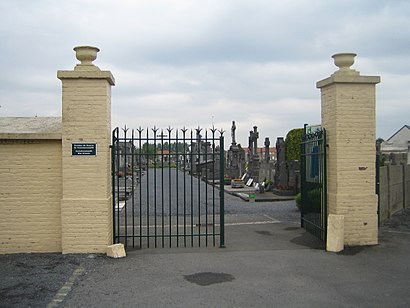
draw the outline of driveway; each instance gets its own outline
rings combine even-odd
[[[132,250],[125,259],[111,259],[101,255],[20,254],[0,256],[0,307],[108,307],[335,307],[410,307],[410,270],[408,260],[410,253],[410,227],[409,212],[404,212],[380,228],[380,244],[376,246],[347,248],[341,253],[329,253],[323,250],[323,244],[299,227],[297,211],[292,201],[272,203],[241,203],[242,211],[232,207],[227,215],[226,238],[226,249],[212,247]]]

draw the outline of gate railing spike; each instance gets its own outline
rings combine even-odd
[[[226,131],[221,128],[221,129],[217,131],[219,132],[222,137],[223,135],[225,132]]]

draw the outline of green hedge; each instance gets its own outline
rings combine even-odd
[[[300,145],[302,141],[303,133],[303,128],[297,128],[291,130],[287,133],[285,141],[286,149],[286,161],[295,160],[300,160]]]

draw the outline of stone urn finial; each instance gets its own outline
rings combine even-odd
[[[76,57],[81,63],[76,65],[75,70],[85,70],[83,71],[92,70],[99,70],[99,68],[92,63],[97,57],[97,53],[100,51],[97,47],[89,46],[78,46],[73,48],[73,49],[76,53]]]
[[[355,70],[350,68],[354,63],[354,58],[358,55],[355,53],[339,53],[332,55],[333,60],[334,58],[334,63],[338,68],[339,66],[339,70],[334,73],[337,74],[358,75],[359,73]]]

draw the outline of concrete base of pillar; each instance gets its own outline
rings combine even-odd
[[[343,250],[344,248],[344,217],[343,215],[339,215],[329,214],[328,217],[327,233],[327,237],[326,250],[332,252],[339,252]]]
[[[117,258],[121,258],[126,257],[126,253],[123,244],[115,244],[107,246],[107,255],[108,257]]]

